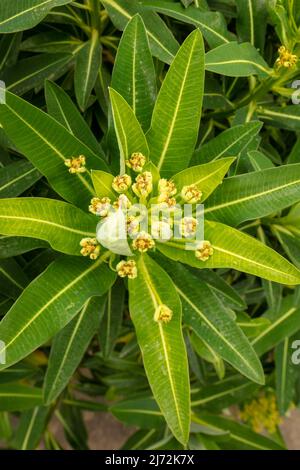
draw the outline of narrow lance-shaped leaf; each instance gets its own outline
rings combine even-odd
[[[239,44],[236,42],[230,42],[230,43],[222,45],[206,53],[205,58],[205,66],[206,70],[224,75],[235,77],[242,77],[254,75],[257,75],[264,78],[270,75],[272,71],[266,63],[255,47],[248,43]]]
[[[137,426],[142,429],[146,429],[161,428],[164,424],[163,414],[159,409],[155,401],[152,397],[147,398],[136,398],[133,400],[125,400],[118,403],[112,406],[110,410],[114,416],[115,416],[120,420],[131,426]]]
[[[104,312],[105,298],[93,297],[86,302],[81,311],[67,326],[56,335],[53,341],[46,375],[44,385],[44,401],[48,404],[55,400],[67,385],[80,362],[92,338],[95,334],[99,326],[101,318]]]
[[[125,161],[135,152],[141,152],[147,159],[149,152],[147,142],[145,136],[139,123],[128,103],[126,101],[121,95],[111,88],[110,93],[114,123],[117,136],[120,153],[120,172],[121,174],[125,173]]]
[[[29,162],[22,160],[13,163],[4,167],[0,169],[0,198],[9,197],[14,197],[18,196],[33,185],[37,181],[41,178],[41,176],[37,169]]]
[[[232,318],[228,313],[223,305],[209,287],[191,274],[187,269],[168,260],[161,260],[162,265],[167,271],[171,277],[174,283],[183,305],[184,322],[192,328],[197,335],[208,343],[211,348],[240,372],[256,382],[260,383],[264,383],[264,377],[262,367],[248,340]]]
[[[31,387],[17,383],[1,384],[0,387],[0,411],[17,411],[19,412],[23,410],[29,409],[42,404],[42,390],[39,388]]]
[[[156,79],[154,65],[149,47],[147,35],[143,21],[140,15],[135,15],[126,27],[123,34],[119,45],[113,70],[111,86],[126,100],[134,112],[144,131],[148,130],[150,126],[151,118],[156,96]]]
[[[296,383],[299,378],[299,364],[293,363],[293,354],[295,350],[294,347],[299,347],[299,337],[297,333],[294,336],[285,338],[275,349],[276,379],[276,391],[278,406],[281,415],[285,415],[294,400],[296,389]]]
[[[178,2],[176,3],[168,1],[154,0],[142,0],[142,4],[158,12],[169,16],[185,23],[191,24],[200,29],[204,37],[211,48],[217,47],[217,46],[228,43],[234,39],[234,35],[228,32],[225,19],[220,12],[202,11],[198,8],[191,6],[187,9],[183,8]]]
[[[186,443],[188,438],[190,421],[190,408],[189,383],[187,359],[181,328],[181,306],[179,298],[169,276],[152,260],[146,255],[142,255],[138,261],[138,278],[129,281],[130,303],[130,312],[137,334],[138,341],[142,351],[144,364],[147,376],[155,398],[172,432],[180,442]],[[155,321],[154,315],[160,305],[166,305],[173,313],[171,320],[167,323]]]
[[[103,318],[101,322],[99,333],[100,342],[101,346],[101,350],[104,357],[108,357],[111,353],[114,347],[117,338],[119,334],[122,323],[124,307],[125,293],[125,288],[123,280],[119,279],[112,287],[107,294],[107,301],[105,307]]]
[[[71,320],[91,296],[103,295],[110,287],[115,279],[115,275],[100,259],[94,262],[73,257],[62,257],[50,265],[43,274],[36,278],[24,291],[0,323],[0,336],[4,345],[0,349],[0,354],[6,354],[6,363],[0,365],[0,369],[7,368],[29,354],[53,336]]]
[[[28,279],[26,275],[23,271],[18,263],[12,258],[10,259],[4,259],[0,260],[0,291],[5,295],[10,297],[14,299],[18,297],[28,283]]]
[[[283,299],[280,309],[276,312],[274,308],[267,311],[263,317],[271,320],[271,324],[261,332],[258,336],[253,339],[252,344],[258,355],[261,355],[270,350],[286,338],[291,336],[299,330],[300,314],[300,309],[298,305],[297,298],[293,295],[289,295]],[[273,317],[275,312],[275,318]]]
[[[85,120],[80,113],[70,97],[65,91],[54,82],[46,81],[45,86],[45,94],[48,113],[65,127],[71,133],[97,154],[102,155],[103,152],[99,143]]]
[[[208,200],[205,206],[205,214],[207,218],[220,221],[235,226],[245,221],[266,216],[270,214],[281,210],[291,205],[300,200],[300,164],[293,164],[259,171],[248,174],[227,178]]]
[[[255,121],[240,125],[235,126],[224,131],[216,137],[212,139],[195,151],[192,161],[195,164],[199,164],[218,159],[222,157],[231,156],[237,156],[258,133],[262,125],[260,122]]]
[[[258,385],[244,378],[239,375],[235,375],[203,387],[198,391],[192,395],[192,408],[203,407],[208,408],[215,412],[219,410],[223,410],[231,405],[243,402],[246,398],[250,397],[259,389]]]
[[[96,218],[67,203],[61,201],[42,198],[10,198],[0,200],[0,232],[5,235],[12,235],[38,238],[46,241],[55,249],[64,253],[76,255],[80,254],[80,248],[79,244],[82,238],[87,237],[95,237],[97,220]]]
[[[163,177],[167,177],[187,167],[192,156],[198,135],[198,131],[200,122],[204,83],[204,48],[201,33],[197,30],[190,34],[181,47],[170,67],[159,93],[153,113],[151,127],[147,135],[151,159],[161,173]]]
[[[194,267],[200,268],[218,268],[225,267],[234,269],[256,275],[269,280],[289,285],[300,284],[300,271],[279,254],[259,241],[248,235],[223,224],[215,222],[206,221],[204,224],[204,231],[205,239],[210,241],[213,247],[214,253],[207,261],[201,261],[196,258],[194,250],[185,250],[185,240],[173,240],[166,243],[157,243],[158,249],[167,256],[176,261],[180,261]]]
[[[29,410],[22,413],[20,421],[13,441],[13,445],[16,449],[25,450],[34,450],[38,445],[43,436],[44,431],[47,423],[47,419],[49,414],[49,408],[41,406],[37,406],[34,408]]]
[[[86,110],[92,90],[95,84],[101,63],[102,57],[102,48],[99,40],[98,31],[93,29],[92,38],[81,48],[76,57],[74,81],[76,98],[79,106],[82,111]]]
[[[0,104],[0,122],[9,139],[14,143],[20,152],[24,154],[42,174],[46,176],[50,183],[57,192],[68,201],[86,209],[94,193],[88,173],[70,174],[65,164],[66,159],[83,154],[86,158],[86,168],[106,169],[106,165],[102,159],[82,142],[74,136],[64,127],[47,114],[23,100],[8,92],[6,92],[6,104]]]
[[[204,202],[215,189],[219,185],[220,185],[230,166],[236,158],[225,158],[220,160],[197,166],[193,166],[182,171],[176,174],[172,179],[179,190],[184,186],[195,185],[202,192],[201,202]]]
[[[116,27],[121,30],[124,30],[128,22],[138,13],[140,14],[145,24],[146,29],[152,53],[154,56],[167,63],[171,63],[179,47],[177,42],[173,35],[163,20],[154,12],[144,11],[137,0],[130,0],[130,3],[126,0],[103,0],[102,2],[109,14],[110,18]]]
[[[225,431],[230,432],[230,440],[222,442],[222,447],[230,449],[253,450],[284,450],[284,448],[275,441],[255,432],[249,427],[227,418],[201,412],[201,415],[194,418],[195,423],[203,426],[207,426],[215,432]],[[228,441],[228,446],[225,445]]]
[[[48,244],[46,242],[33,238],[22,237],[16,236],[8,236],[0,235],[0,259],[8,258],[19,255],[38,248],[44,247],[48,247]]]
[[[237,0],[235,1],[237,8],[237,31],[239,36],[242,40],[250,43],[263,52],[264,47],[268,13],[266,0]]]
[[[56,53],[54,54],[42,54],[30,57],[19,61],[14,65],[6,69],[3,74],[2,78],[6,85],[6,90],[14,93],[18,95],[22,95],[32,89],[41,87],[42,88],[46,79],[50,78],[54,80],[60,78],[68,69],[72,65],[73,57],[71,54],[61,53]]]
[[[300,130],[300,111],[298,106],[292,105],[288,105],[284,107],[275,106],[269,107],[259,107],[258,112],[258,117],[266,123],[278,128],[296,131]]]
[[[1,0],[0,25],[0,33],[6,33],[20,31],[32,28],[42,20],[52,8],[64,5],[71,2],[71,0],[25,0],[19,1]]]

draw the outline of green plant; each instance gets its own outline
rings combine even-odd
[[[278,449],[285,447],[277,428],[280,418],[297,399],[295,385],[300,375],[287,353],[299,328],[299,248],[300,161],[298,157],[300,108],[287,104],[293,90],[286,86],[299,74],[299,13],[293,1],[256,3],[253,11],[245,11],[241,2],[194,2],[145,1],[128,3],[122,0],[74,2],[52,0],[50,9],[39,8],[39,1],[26,2],[36,9],[35,15],[19,11],[14,2],[6,2],[0,16],[1,48],[11,50],[20,40],[18,30],[29,30],[20,50],[47,53],[24,58],[4,69],[3,79],[8,86],[0,112],[3,160],[0,208],[0,274],[5,281],[1,290],[0,354],[6,358],[0,366],[0,410],[3,420],[2,434],[14,448],[35,448],[43,434],[47,448],[60,447],[46,425],[55,413],[74,448],[88,447],[80,410],[110,411],[118,418],[141,429],[125,444],[127,448],[197,448]],[[121,222],[123,211],[136,203],[142,204],[150,217],[155,203],[173,213],[186,203],[194,206],[189,221],[181,217],[173,222],[184,237],[153,237],[153,219],[133,241],[139,219],[131,215],[126,239],[115,238],[112,229]],[[188,236],[197,230],[195,203],[204,203],[204,237],[187,250]],[[277,54],[277,44],[264,51],[267,23],[274,26],[282,47]],[[222,409],[242,404],[241,418],[253,428],[222,415]],[[21,413],[20,425],[11,438],[8,412]],[[109,405],[78,398],[78,390],[90,396],[105,395]],[[60,27],[58,38],[47,29],[54,19],[60,25],[64,17],[69,25]],[[101,62],[101,46],[113,64],[111,76],[108,67]],[[233,13],[237,14],[236,29],[240,43],[229,28]],[[260,435],[255,412],[271,436]],[[156,222],[156,230],[171,230],[170,221]],[[115,58],[113,53],[119,40],[112,24],[123,31]],[[273,411],[275,389],[279,411]],[[29,31],[44,18],[39,31]],[[192,32],[178,21],[196,26]],[[247,403],[254,393],[258,398],[254,404]],[[283,250],[293,263],[277,253]],[[16,95],[26,94],[32,104]],[[91,369],[89,377],[79,365]],[[291,136],[292,150],[284,135]],[[275,360],[267,354],[275,348]],[[114,213],[110,204],[122,209]]]

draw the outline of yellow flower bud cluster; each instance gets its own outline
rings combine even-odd
[[[158,322],[167,323],[171,321],[173,315],[173,311],[166,305],[164,304],[160,304],[156,309],[154,315],[154,321]]]
[[[282,45],[278,50],[279,56],[276,61],[275,64],[277,68],[281,68],[282,67],[286,68],[290,68],[294,66],[297,63],[298,59],[297,55],[291,53],[286,47]]]
[[[88,256],[93,260],[97,259],[100,253],[100,246],[96,239],[97,238],[84,238],[80,241],[80,245],[82,248],[80,252],[83,256]]]
[[[240,419],[245,422],[251,425],[254,431],[259,433],[265,431],[265,430],[272,434],[276,432],[276,428],[281,422],[280,414],[277,407],[276,398],[274,393],[263,393],[256,399],[255,399],[249,403],[245,404],[243,408],[240,412]]]
[[[120,209],[121,209],[125,210],[130,208],[131,207],[131,203],[127,196],[125,194],[121,194],[118,198],[113,204],[113,208],[117,210]]]
[[[136,182],[132,185],[132,189],[135,194],[139,197],[146,197],[151,193],[153,189],[152,180],[152,173],[148,171],[147,171],[143,173],[142,173],[137,176],[135,180]]]
[[[136,152],[131,155],[131,156],[126,162],[127,167],[131,168],[133,171],[137,172],[141,172],[146,162],[146,158],[143,154],[139,152]]]
[[[158,197],[158,202],[166,204],[170,208],[175,206],[176,204],[176,200],[173,196],[177,193],[177,189],[175,184],[173,181],[169,180],[163,178],[159,180],[158,185],[159,196]]]
[[[210,242],[205,240],[202,240],[197,246],[195,253],[196,258],[203,262],[208,260],[210,256],[214,255],[213,254],[213,248]]]
[[[116,269],[119,276],[123,278],[127,277],[130,279],[135,279],[137,276],[137,271],[136,262],[133,260],[122,260],[117,264]]]
[[[73,174],[77,174],[82,173],[86,171],[85,164],[86,166],[86,161],[85,156],[81,155],[77,157],[71,157],[70,159],[66,159],[64,162],[65,164],[69,169],[69,173]]]
[[[141,231],[133,241],[132,246],[134,250],[139,250],[142,254],[150,249],[154,248],[155,244],[155,243],[151,235],[145,231]]]
[[[130,188],[132,181],[130,176],[126,174],[122,174],[124,175],[119,175],[114,178],[112,184],[112,188],[118,193],[123,193],[127,191]]]
[[[202,193],[195,184],[191,184],[193,185],[185,186],[183,187],[181,191],[181,196],[184,201],[191,204],[196,203],[200,201],[202,196]]]
[[[101,198],[93,197],[89,206],[89,211],[94,214],[102,217],[106,217],[108,214],[110,209],[111,203],[111,202],[110,198],[106,197]]]
[[[193,217],[185,217],[180,221],[179,230],[181,235],[185,237],[190,237],[195,235],[197,229],[198,221]]]

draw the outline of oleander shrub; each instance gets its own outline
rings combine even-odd
[[[56,418],[64,430],[67,443],[74,449],[88,449],[89,430],[84,421],[85,411],[109,412],[133,430],[123,449],[285,449],[279,423],[299,403],[300,287],[300,116],[300,0],[76,0],[1,0],[0,9],[0,196],[0,438],[6,448],[31,450],[41,446],[53,450],[64,448],[50,424]]]

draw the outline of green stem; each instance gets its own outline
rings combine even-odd
[[[91,23],[93,28],[96,29],[100,34],[101,28],[100,12],[99,5],[99,0],[90,0],[90,4],[89,2],[91,13]]]

